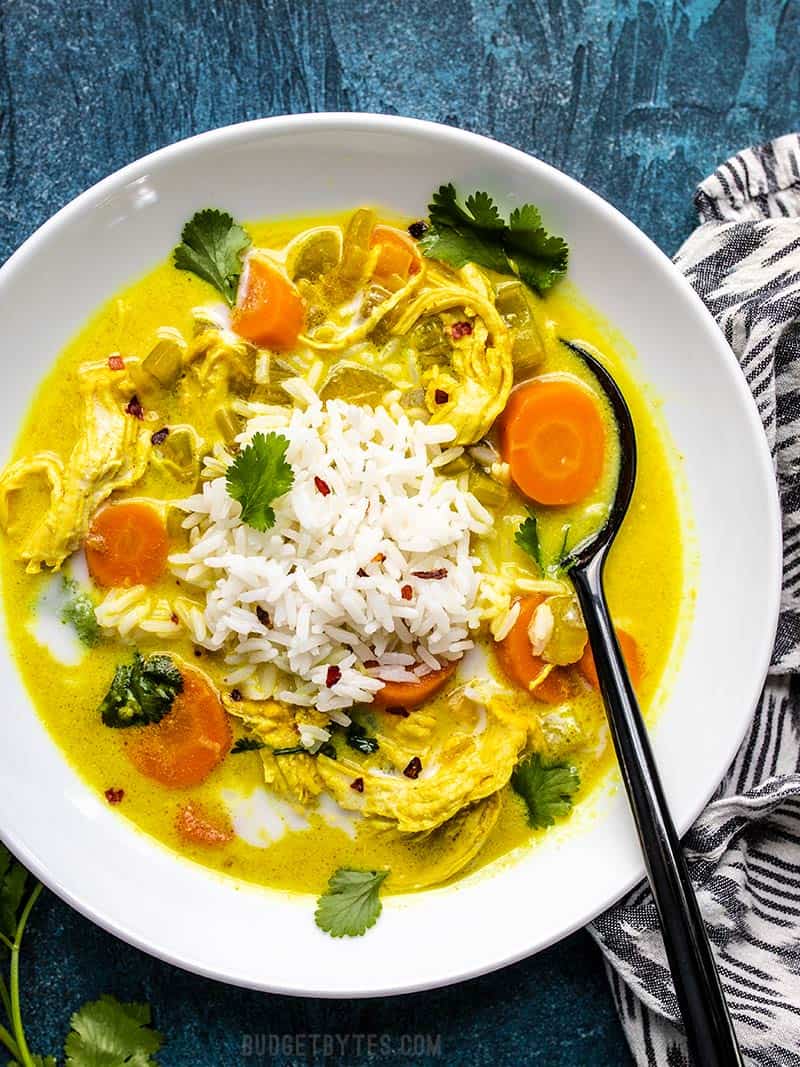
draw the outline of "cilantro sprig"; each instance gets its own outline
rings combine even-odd
[[[564,525],[561,545],[556,555],[546,558],[542,549],[538,527],[538,521],[534,511],[529,509],[527,518],[520,524],[514,535],[515,543],[534,560],[543,576],[556,576],[568,570],[570,565],[569,558],[570,553],[567,548],[567,543],[570,531],[570,525]]]
[[[72,1015],[64,1049],[65,1067],[114,1067],[125,1064],[135,1067],[159,1067],[153,1056],[163,1045],[162,1035],[151,1028],[150,1008],[146,1004],[122,1003],[111,996],[103,996],[98,1000],[86,1004]],[[33,882],[24,867],[0,843],[0,959],[8,958],[8,980],[0,974],[0,1044],[12,1057],[9,1067],[58,1067],[58,1060],[50,1055],[33,1054],[29,1048],[21,1011],[20,960],[24,933],[30,916],[43,888],[39,882]],[[7,1019],[1,1021],[3,1008]]]
[[[145,659],[136,651],[131,663],[119,665],[116,669],[111,685],[99,708],[104,725],[115,728],[126,728],[131,726],[157,723],[170,711],[175,697],[183,688],[183,680],[180,671],[170,656],[162,654],[153,655]]]
[[[382,909],[379,893],[381,885],[390,872],[386,870],[363,870],[340,868],[330,877],[326,891],[320,896],[315,916],[317,926],[334,937],[363,935],[377,921]]]
[[[235,303],[239,277],[242,271],[242,260],[244,253],[251,243],[250,235],[227,213],[216,209],[206,209],[196,213],[184,226],[181,236],[182,243],[175,248],[173,258],[175,268],[196,274],[216,288],[231,306]]]
[[[275,513],[271,505],[274,500],[288,492],[294,482],[294,472],[285,457],[289,442],[285,436],[271,432],[266,435],[259,433],[255,434],[250,444],[241,450],[227,472],[226,484],[229,495],[241,504],[241,516],[244,523],[263,533],[275,524]]]
[[[580,777],[575,767],[565,763],[546,764],[539,753],[532,753],[522,759],[513,772],[511,780],[512,787],[525,801],[528,811],[528,821],[532,828],[542,828],[550,826],[559,818],[566,816],[571,810],[574,796],[580,787]]]
[[[513,210],[507,220],[503,217],[490,195],[485,192],[474,192],[462,202],[451,183],[441,186],[433,196],[429,208],[429,228],[420,241],[420,246],[427,257],[437,259],[457,268],[473,263],[502,274],[514,274],[533,289],[541,293],[552,287],[566,273],[568,262],[568,247],[563,238],[548,233],[544,228],[538,208],[532,204],[525,204]]]

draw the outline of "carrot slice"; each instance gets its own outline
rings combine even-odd
[[[183,689],[175,698],[171,709],[160,722],[139,728],[137,737],[127,750],[133,763],[142,773],[168,787],[183,788],[200,784],[222,760],[230,748],[232,736],[228,718],[214,690],[203,675],[189,669],[182,669]]]
[[[381,284],[390,284],[398,277],[403,283],[409,275],[417,274],[420,269],[419,258],[414,245],[404,234],[394,228],[379,225],[374,228],[370,240],[370,247],[381,246],[372,277]]]
[[[379,707],[401,707],[406,708],[418,706],[438,692],[448,681],[456,669],[456,662],[450,662],[440,670],[431,673],[421,678],[416,682],[386,682],[381,690],[375,694],[374,703]]]
[[[91,576],[100,585],[110,587],[154,583],[165,570],[169,544],[166,528],[158,512],[148,504],[132,501],[109,505],[97,513],[92,520],[85,542],[86,557]]]
[[[509,464],[512,478],[521,492],[531,499],[545,505],[567,505],[581,500],[596,486],[602,474],[605,448],[605,431],[599,405],[587,388],[566,379],[537,379],[513,391],[502,418],[501,429],[501,449],[504,460]]]
[[[234,330],[241,336],[257,345],[280,350],[292,349],[304,327],[305,316],[304,303],[298,291],[277,266],[259,256],[251,256],[248,260],[240,282],[237,303],[232,312],[231,322]]]
[[[495,647],[501,667],[510,680],[545,703],[561,703],[571,695],[568,672],[563,668],[555,666],[548,676],[531,691],[531,686],[548,665],[544,660],[534,655],[528,633],[528,629],[535,611],[546,597],[533,593],[520,601],[520,611],[516,621],[510,631]]]
[[[176,828],[179,835],[185,842],[192,844],[199,844],[209,846],[217,846],[229,843],[234,837],[233,829],[229,821],[212,817],[201,804],[193,801],[180,806],[176,820]]]
[[[641,655],[636,640],[625,630],[615,627],[615,631],[634,690],[639,686],[643,671]],[[585,650],[581,659],[578,663],[578,668],[583,676],[594,688],[599,689],[599,679],[590,645],[587,643]]]

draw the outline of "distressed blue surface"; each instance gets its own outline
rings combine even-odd
[[[420,116],[483,132],[540,156],[583,181],[624,211],[670,253],[691,229],[690,197],[695,183],[735,148],[800,127],[800,0],[680,0],[654,4],[631,0],[493,0],[489,2],[358,0],[89,0],[0,0],[0,261],[59,207],[104,175],[148,151],[204,129],[259,116],[301,111],[362,110]],[[219,1067],[230,1064],[480,1064],[549,1067],[623,1067],[631,1062],[607,992],[599,957],[586,934],[575,935],[538,957],[454,989],[374,1003],[314,1002],[242,992],[183,974],[113,940],[48,894],[34,913],[24,967],[24,1007],[34,1048],[57,1052],[72,1009],[103,991],[150,1001],[169,1044],[161,1059],[165,1067]]]

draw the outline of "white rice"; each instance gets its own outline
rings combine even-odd
[[[306,384],[295,392],[304,409],[295,409],[280,432],[290,441],[286,456],[295,473],[292,490],[274,502],[276,524],[263,534],[241,523],[241,506],[228,495],[225,476],[212,476],[201,492],[180,505],[187,513],[190,549],[169,559],[175,576],[198,587],[206,599],[202,618],[185,619],[196,642],[211,650],[223,650],[232,669],[228,677],[248,681],[259,664],[270,663],[275,679],[272,694],[259,679],[258,692],[328,713],[371,700],[385,681],[412,681],[472,647],[471,633],[480,625],[478,559],[471,553],[471,537],[489,532],[492,516],[456,480],[437,473],[436,461],[452,453],[453,427],[391,417],[386,410],[349,405],[337,400],[323,405]],[[274,429],[272,414],[252,416],[237,443],[245,447],[255,433]],[[341,678],[328,686],[328,667],[337,665]],[[414,572],[447,572],[444,578],[424,578]],[[314,478],[321,478],[330,489],[328,496],[319,491]],[[268,621],[258,621],[257,607],[267,612]],[[412,590],[410,600],[402,595],[406,585]]]

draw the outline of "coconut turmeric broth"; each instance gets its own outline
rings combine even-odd
[[[618,474],[615,426],[591,374],[560,337],[592,344],[622,386],[636,422],[641,463],[634,501],[607,568],[609,601],[641,702],[651,708],[672,650],[683,589],[681,531],[668,449],[656,417],[610,329],[562,279],[567,255],[556,250],[534,280],[500,244],[489,266],[454,258],[442,219],[413,224],[363,209],[339,217],[238,225],[219,212],[194,216],[174,257],[109,301],[61,354],[34,401],[0,485],[4,591],[10,640],[36,708],[62,750],[104,801],[177,852],[213,868],[269,886],[318,894],[334,872],[389,872],[383,892],[400,892],[442,883],[510,852],[567,815],[607,773],[612,757],[583,622],[561,559],[604,521]],[[321,926],[334,934],[364,932],[335,922],[317,915]]]

